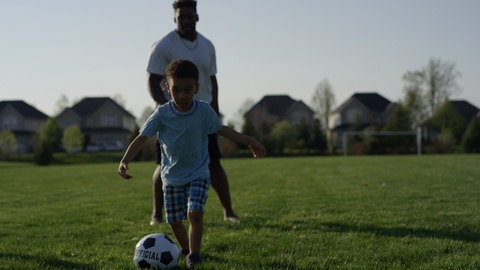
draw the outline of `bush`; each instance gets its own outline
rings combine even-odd
[[[34,157],[34,162],[38,165],[49,165],[53,158],[53,150],[52,146],[48,140],[41,140],[41,141],[35,150]]]
[[[64,149],[68,152],[74,152],[79,151],[83,148],[84,140],[84,136],[79,125],[73,125],[68,127],[64,130],[64,131],[62,139],[62,144]]]
[[[0,132],[0,157],[7,159],[13,154],[17,152],[18,146],[16,138],[14,133],[10,130],[4,130]]]
[[[480,121],[476,118],[474,118],[469,124],[463,136],[461,144],[465,152],[470,153],[476,153],[480,152]]]

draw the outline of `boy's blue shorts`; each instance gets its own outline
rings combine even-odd
[[[185,186],[179,187],[165,186],[163,187],[166,218],[167,223],[171,223],[177,221],[187,220],[187,212],[193,210],[204,212],[204,207],[206,203],[208,195],[208,191],[210,186],[210,179],[205,179],[195,180]]]

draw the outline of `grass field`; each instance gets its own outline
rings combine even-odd
[[[205,230],[202,244],[204,264],[197,269],[480,269],[480,155],[440,155],[434,156],[314,157],[298,158],[226,159],[222,162],[229,175],[234,206],[242,221],[237,224],[222,221],[222,211],[215,192],[211,190],[205,216]],[[151,162],[131,163],[131,172],[135,178],[130,181],[123,180],[116,173],[117,163],[104,163],[39,167],[24,163],[0,163],[0,269],[135,269],[132,258],[136,242],[146,234],[161,232],[172,236],[167,224],[153,227],[148,224],[151,208],[151,175],[155,165]],[[177,268],[184,269],[184,257]]]

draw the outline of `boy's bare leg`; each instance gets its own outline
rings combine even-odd
[[[153,186],[152,185],[153,193],[153,207],[150,225],[154,225],[162,222],[163,219],[162,210],[164,206],[164,199],[162,187],[161,172],[161,167],[162,166],[158,165],[155,170],[152,178]]]
[[[190,224],[189,230],[190,242],[189,246],[190,250],[190,254],[195,253],[200,253],[200,248],[203,231],[203,214],[201,211],[197,210],[192,210],[188,212],[188,217]]]
[[[224,213],[224,220],[238,221],[239,217],[235,214],[232,208],[228,178],[219,160],[211,160],[209,165],[211,180],[211,184],[218,196],[223,207]]]
[[[182,250],[188,250],[189,246],[189,240],[188,236],[187,231],[182,221],[175,221],[177,222],[170,223],[170,225],[175,236]]]

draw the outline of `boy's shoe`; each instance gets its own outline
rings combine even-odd
[[[194,265],[200,264],[202,262],[200,254],[196,253],[193,253],[186,256],[186,267],[189,268],[189,269],[194,267]]]

